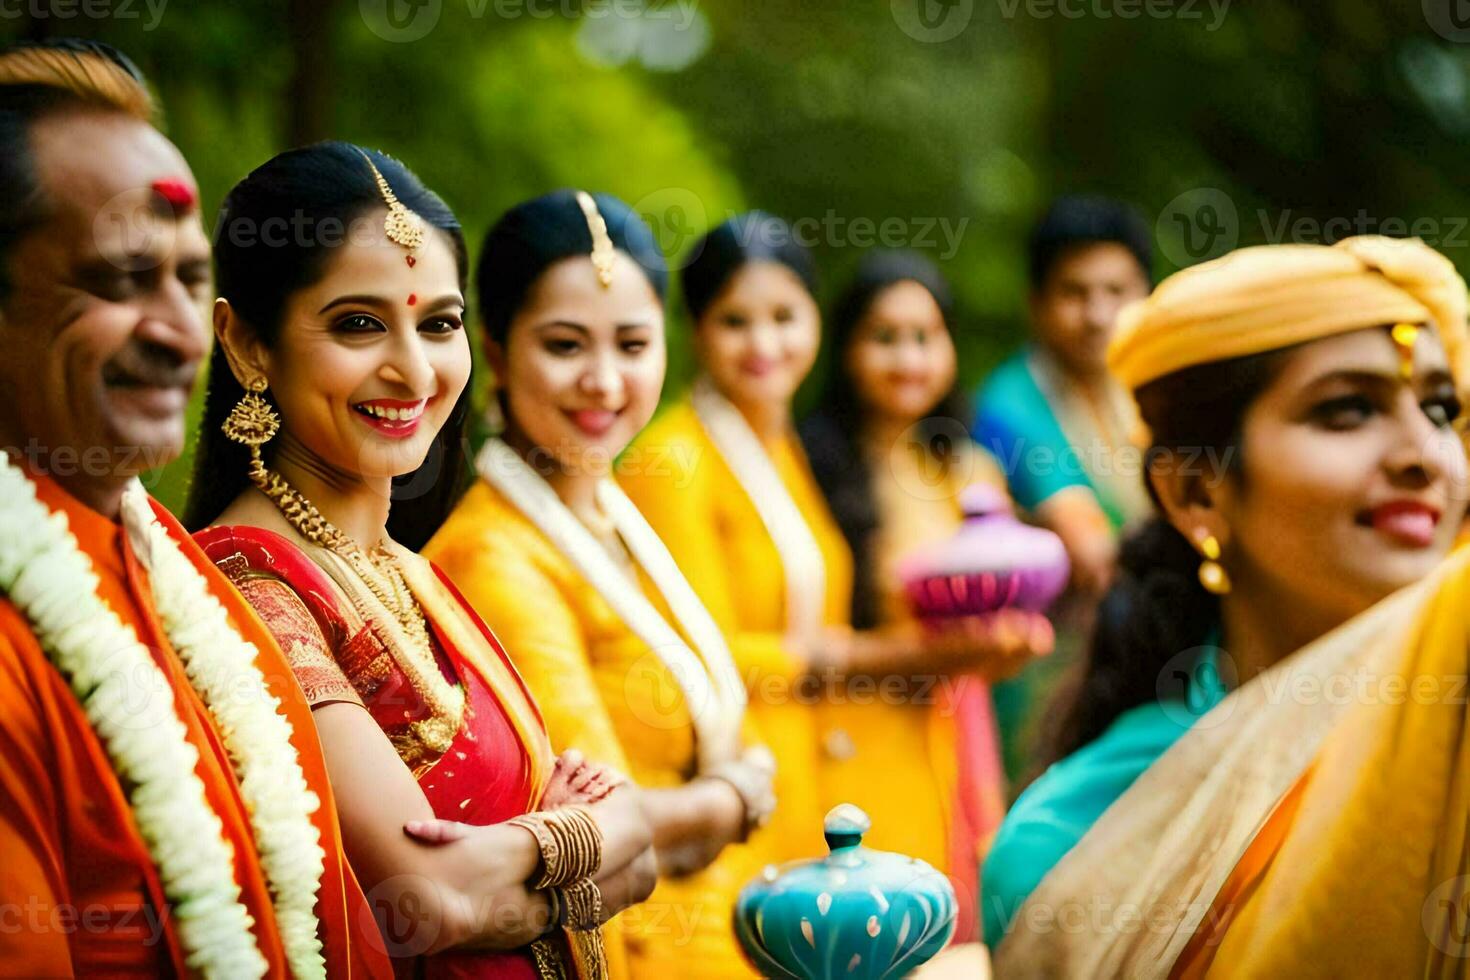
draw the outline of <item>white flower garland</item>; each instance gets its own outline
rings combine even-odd
[[[124,520],[139,556],[148,564],[156,607],[171,645],[180,658],[191,683],[218,722],[241,787],[292,976],[300,980],[326,977],[315,907],[326,856],[311,815],[320,808],[320,800],[310,788],[291,742],[292,729],[256,665],[257,649],[232,629],[226,610],[210,592],[206,581],[154,516],[142,485],[134,483],[123,496]]]
[[[61,513],[52,513],[38,498],[30,478],[0,454],[0,589],[26,618],[51,661],[64,676],[105,749],[127,795],[135,823],[155,865],[176,922],[188,968],[210,978],[262,977],[269,968],[250,931],[254,921],[241,901],[232,849],[195,769],[199,758],[175,710],[169,683],[133,630],[97,595],[99,580]],[[293,974],[299,977],[325,976],[319,945],[307,951],[300,908],[313,909],[322,873],[322,854],[309,815],[320,803],[291,778],[292,766],[280,772],[281,734],[290,735],[250,655],[243,670],[237,652],[206,668],[202,661],[189,671],[191,682],[208,670],[211,682],[199,692],[219,719],[252,811],[252,823],[267,869]],[[182,649],[214,652],[231,644],[250,649],[219,615],[180,616],[181,603],[197,602],[198,589],[223,614],[197,572],[164,532],[166,547],[154,547],[154,558],[168,565],[172,556],[187,567],[177,594],[170,585],[160,603],[171,642]],[[150,575],[156,592],[162,580],[181,574],[173,568]],[[302,867],[288,873],[280,864],[302,861]],[[315,943],[315,917],[311,914],[310,935]],[[279,791],[256,787],[282,784]]]
[[[232,847],[224,840],[222,822],[206,801],[204,785],[195,772],[198,756],[174,710],[167,680],[133,631],[97,595],[98,579],[70,531],[64,514],[50,512],[38,499],[31,481],[7,460],[0,458],[0,588],[26,617],[42,647],[70,685],[127,792],[137,827],[148,847],[173,910],[189,967],[209,977],[260,977],[268,967],[250,931],[253,920],[242,904],[234,873]]]

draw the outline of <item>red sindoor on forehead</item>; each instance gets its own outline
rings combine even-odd
[[[407,305],[411,307],[415,306],[418,300],[417,295],[415,294],[410,294],[407,300]]]

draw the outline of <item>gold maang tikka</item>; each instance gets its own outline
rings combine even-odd
[[[1392,327],[1390,333],[1391,338],[1398,350],[1400,361],[1400,374],[1404,381],[1412,380],[1414,363],[1414,349],[1421,331],[1419,326],[1407,323],[1399,323]]]
[[[611,285],[613,277],[614,246],[608,233],[606,221],[600,213],[593,197],[585,191],[576,191],[576,199],[585,216],[593,243],[591,258],[601,284],[605,288]]]
[[[369,166],[388,211],[384,224],[384,232],[388,239],[411,253],[421,247],[425,239],[425,225],[423,219],[400,202],[385,178],[367,154],[362,153]],[[411,254],[407,260],[411,268],[415,263],[415,259]]]

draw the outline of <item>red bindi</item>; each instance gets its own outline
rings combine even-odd
[[[417,302],[417,298],[416,294],[410,294],[407,300],[407,305],[411,307],[415,306]]]
[[[416,264],[416,258],[411,254],[405,257],[406,264],[409,268],[413,268]]]
[[[152,191],[166,202],[175,213],[180,215],[190,213],[197,204],[197,192],[191,183],[181,178],[167,178],[154,181],[150,186]]]

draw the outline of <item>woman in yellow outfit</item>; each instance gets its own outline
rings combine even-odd
[[[916,618],[899,568],[917,548],[950,539],[962,523],[961,494],[974,484],[987,484],[1004,497],[1005,479],[994,459],[968,437],[966,400],[955,390],[957,358],[948,323],[952,307],[948,287],[935,265],[915,252],[884,250],[866,255],[832,310],[831,337],[837,371],[816,412],[801,423],[800,431],[817,479],[857,560],[851,607],[853,626],[864,629],[913,630]],[[1006,794],[990,688],[976,673],[958,672],[891,681],[887,695],[873,703],[829,704],[823,712],[827,724],[865,733],[864,753],[826,765],[823,782],[829,798],[862,798],[877,826],[889,826],[892,846],[948,872],[961,896],[959,938],[975,938],[979,864],[1004,812]],[[869,795],[876,752],[894,761],[885,796]],[[1043,617],[1029,617],[1017,625],[1037,631],[1033,648],[1046,648],[1050,626]],[[1028,661],[1017,656],[1013,670]]]
[[[1124,571],[1109,598],[1125,598],[1121,614],[1101,621],[1077,700],[1063,712],[1076,747],[1032,784],[1009,815],[984,872],[1005,891],[1006,934],[995,953],[997,976],[1262,977],[1465,977],[1470,808],[1465,681],[1470,654],[1470,551],[1449,553],[1466,510],[1467,462],[1459,423],[1467,380],[1466,285],[1449,260],[1418,241],[1359,236],[1328,245],[1253,246],[1174,274],[1148,299],[1124,312],[1108,352],[1109,367],[1134,394],[1150,436],[1146,479],[1162,515],[1124,548]]]
[[[662,878],[645,914],[620,919],[633,978],[750,976],[729,925],[735,895],[764,862],[762,825],[772,809],[770,753],[747,739],[744,690],[721,633],[652,529],[607,475],[612,461],[655,410],[665,371],[662,298],[666,275],[652,234],[626,205],[607,196],[561,191],[522,204],[503,217],[487,238],[477,275],[489,359],[500,387],[495,400],[504,417],[504,438],[491,438],[475,461],[480,477],[426,548],[506,644],[516,649],[516,665],[537,697],[554,746],[577,745],[590,759],[626,769],[645,788]]]
[[[815,361],[821,333],[810,259],[784,221],[755,211],[716,227],[696,246],[681,283],[695,326],[695,349],[704,372],[688,398],[646,429],[622,462],[620,480],[668,545],[728,637],[747,687],[752,713],[778,760],[774,825],[785,857],[820,853],[820,813],[839,802],[852,802],[880,816],[867,839],[873,846],[921,854],[943,869],[948,866],[939,797],[911,798],[914,771],[935,764],[910,741],[896,740],[874,711],[885,698],[908,702],[930,695],[911,679],[959,668],[990,669],[1033,643],[1029,629],[964,632],[925,641],[912,623],[894,629],[853,631],[848,624],[854,578],[852,553],[824,500],[792,423],[792,398]]]
[[[793,606],[812,621],[811,633],[846,625],[852,572],[851,556],[827,509],[794,431],[761,444],[801,523],[799,532],[808,535],[807,551],[818,555],[794,596],[787,595],[783,557],[754,504],[706,431],[692,402],[687,399],[664,413],[635,443],[620,465],[619,481],[669,547],[684,573],[725,633],[749,696],[751,717],[777,760],[775,792],[778,805],[770,821],[767,852],[781,862],[823,853],[820,726],[814,706],[821,697],[821,678],[811,674],[789,610]]]

